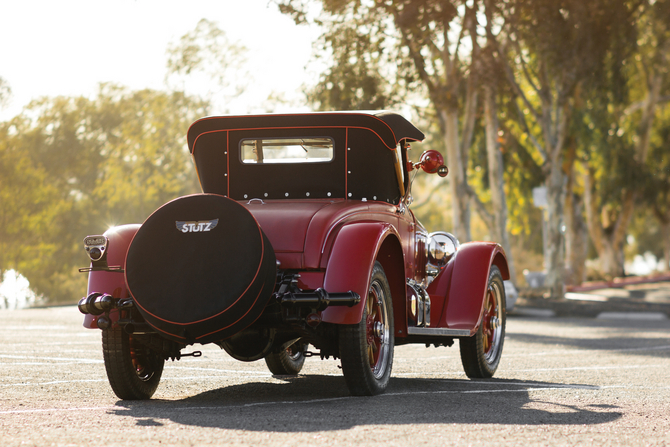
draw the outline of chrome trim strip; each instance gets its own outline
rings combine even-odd
[[[458,329],[436,328],[409,327],[408,327],[408,335],[440,336],[446,336],[457,337],[470,336],[470,331]]]

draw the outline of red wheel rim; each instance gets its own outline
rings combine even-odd
[[[148,381],[153,377],[154,373],[150,360],[144,355],[140,354],[137,349],[136,343],[130,335],[129,340],[131,361],[136,374],[140,380],[144,381]]]
[[[366,302],[366,339],[369,364],[375,376],[379,378],[384,374],[389,360],[389,329],[388,314],[384,292],[380,284],[376,281],[371,284]]]
[[[487,291],[484,307],[482,326],[482,336],[483,350],[487,361],[491,362],[496,358],[500,349],[502,340],[502,332],[501,323],[502,319],[501,312],[501,296],[502,292],[498,283],[492,282]]]

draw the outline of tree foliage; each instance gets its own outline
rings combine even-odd
[[[169,44],[167,51],[167,65],[166,82],[171,90],[186,91],[192,91],[211,102],[217,104],[222,111],[226,108],[228,100],[242,94],[248,85],[251,75],[245,68],[247,48],[240,43],[231,41],[217,23],[206,19],[201,19],[193,30],[183,35],[178,42]]]
[[[197,191],[197,181],[188,153],[184,136],[191,122],[203,114],[207,104],[178,92],[169,93],[150,90],[132,91],[113,85],[102,85],[96,98],[70,97],[45,98],[34,101],[17,117],[0,125],[0,271],[13,268],[28,278],[33,289],[53,301],[72,301],[85,291],[85,275],[76,273],[76,268],[87,264],[80,241],[87,234],[100,234],[114,224],[141,222],[156,208],[172,198]]]
[[[1,77],[0,78],[0,109],[1,109],[6,106],[9,101],[9,99],[11,96],[11,89],[8,83]]]
[[[384,64],[383,38],[379,38],[379,34],[361,33],[360,29],[351,27],[349,23],[344,25],[338,24],[321,37],[321,45],[326,51],[331,50],[332,62],[328,70],[321,74],[319,81],[307,94],[308,100],[315,105],[318,110],[378,110],[391,107],[399,102],[398,91],[384,74],[389,65]]]
[[[624,246],[636,205],[647,193],[649,183],[654,183],[658,174],[646,168],[651,148],[663,130],[655,124],[662,113],[663,92],[669,92],[670,35],[667,10],[670,6],[667,1],[653,2],[638,2],[632,5],[629,15],[632,19],[628,28],[621,27],[610,51],[607,64],[590,91],[582,111],[580,141],[585,172],[585,191],[587,218],[590,236],[597,251],[603,273],[609,277],[624,275]],[[646,197],[646,203],[652,203],[656,200]]]

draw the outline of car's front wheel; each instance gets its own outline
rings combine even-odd
[[[165,361],[159,354],[151,350],[123,331],[122,327],[116,327],[102,330],[102,338],[103,356],[108,379],[113,391],[120,399],[133,400],[149,399],[154,393],[160,381]]]
[[[462,338],[459,342],[461,359],[466,375],[471,378],[491,378],[497,370],[502,354],[505,334],[506,316],[506,305],[504,284],[501,273],[497,266],[492,266],[490,271],[482,321],[475,335],[468,338]]]
[[[389,284],[380,262],[375,262],[372,272],[368,293],[365,299],[363,315],[360,323],[352,325],[341,325],[339,333],[339,343],[341,362],[346,383],[352,395],[362,396],[381,394],[386,388],[390,378],[393,360],[394,346],[394,330],[392,302]]]

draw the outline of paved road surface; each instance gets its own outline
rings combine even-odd
[[[0,446],[132,445],[137,446],[243,445],[264,446],[316,445],[361,446],[480,445],[670,445],[670,320],[653,321],[510,317],[501,367],[494,380],[468,380],[462,372],[457,348],[397,347],[392,379],[387,394],[370,398],[349,398],[337,362],[308,359],[302,375],[293,379],[271,377],[263,362],[243,363],[235,361],[216,347],[203,347],[203,356],[168,364],[154,400],[141,402],[118,401],[108,385],[102,361],[99,331],[81,328],[81,314],[73,307],[0,311]]]

